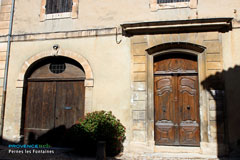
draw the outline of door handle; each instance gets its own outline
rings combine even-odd
[[[188,110],[190,110],[190,106],[188,104],[187,109]]]
[[[67,110],[71,110],[73,108],[69,106],[65,106],[64,109]]]

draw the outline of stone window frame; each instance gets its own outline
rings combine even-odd
[[[151,11],[154,11],[166,9],[182,8],[189,8],[193,9],[197,8],[198,0],[191,0],[188,2],[183,2],[167,3],[163,3],[159,4],[158,5],[157,0],[150,0],[150,7]]]
[[[50,14],[46,14],[46,1],[48,0],[42,0],[41,2],[40,17],[40,21],[42,21],[56,19],[70,18],[74,19],[78,18],[78,10],[79,0],[72,0],[73,5],[72,6],[72,11],[70,12],[56,13]]]

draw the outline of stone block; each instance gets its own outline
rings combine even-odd
[[[146,125],[145,121],[133,121],[132,129],[135,130],[144,130],[146,126]]]
[[[209,110],[212,111],[216,111],[216,101],[214,100],[209,100]]]
[[[10,13],[0,13],[0,21],[9,21],[10,19]]]
[[[189,36],[191,35],[187,34],[179,34],[178,37],[179,35],[178,40],[179,41],[184,42],[188,42]]]
[[[210,70],[207,70],[206,75],[207,77],[213,75],[217,75],[215,74],[219,73],[223,71],[220,69],[214,69]]]
[[[91,87],[89,86],[94,86],[94,80],[90,80],[86,79],[84,83],[85,88],[86,86]]]
[[[0,29],[7,29],[9,26],[9,21],[0,21]]]
[[[146,64],[134,64],[133,67],[133,71],[136,72],[141,72],[146,71]]]
[[[8,5],[12,4],[12,1],[10,0],[1,0],[1,5]]]
[[[223,66],[221,62],[207,62],[207,69],[210,70],[219,70],[223,68]]]
[[[137,100],[135,101],[140,100],[146,100],[146,92],[135,91],[133,94],[133,100]]]
[[[207,62],[218,62],[222,61],[222,55],[219,53],[216,53],[212,54],[206,54],[206,58]]]
[[[146,118],[146,111],[133,111],[132,116],[133,120],[137,120],[135,121],[141,120],[145,120]]]
[[[6,60],[6,52],[4,51],[0,51],[0,61],[2,61]]]
[[[217,32],[207,32],[204,40],[218,40],[219,38],[219,33]]]
[[[133,81],[136,82],[140,82],[144,81],[145,83],[146,79],[146,72],[135,72],[137,73],[133,73]]]
[[[217,117],[217,112],[215,111],[210,111],[209,114],[209,118],[212,122],[212,120],[216,121]]]
[[[145,64],[146,62],[146,56],[133,56],[133,63],[138,64]]]
[[[133,101],[131,105],[133,111],[134,110],[146,110],[146,101]]]
[[[7,35],[9,31],[9,29],[0,29],[0,35]]]
[[[7,62],[3,61],[0,61],[0,69],[5,69],[5,63]]]
[[[0,50],[1,52],[6,51],[7,51],[7,43],[0,43]]]
[[[190,2],[189,7],[192,9],[198,8],[197,7],[198,2],[197,4],[198,1],[197,0],[190,0]]]
[[[210,134],[211,138],[210,136],[210,142],[217,142],[217,133],[215,132],[211,132]]]
[[[132,44],[145,43],[147,42],[147,40],[146,36],[145,36],[139,35],[141,36],[135,36],[131,37],[131,42]]]
[[[217,122],[215,121],[210,121],[210,132],[212,133],[216,133],[217,131]]]
[[[4,5],[2,6],[1,7],[1,13],[11,12],[11,5]]]
[[[133,82],[132,87],[134,91],[142,91],[146,90],[146,82]]]
[[[142,130],[134,130],[133,133],[133,141],[138,142],[145,142],[146,140],[146,132]]]
[[[206,52],[209,53],[217,53],[221,52],[221,43],[218,41],[206,41],[205,40],[204,45],[206,48]]]
[[[139,44],[132,44],[132,54],[135,55],[140,55],[145,56],[146,55],[146,51],[144,50],[146,50],[148,46],[147,47],[147,43],[141,43]]]
[[[0,78],[3,78],[4,76],[4,74],[5,70],[0,70]]]
[[[16,83],[16,87],[19,88],[23,88],[24,83],[23,82],[25,81],[19,81],[19,79]]]

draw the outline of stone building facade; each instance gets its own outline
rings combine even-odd
[[[81,0],[72,0],[72,6],[71,11],[60,13],[47,14],[46,8],[47,0],[31,0],[27,1],[17,0],[13,1],[7,0],[0,0],[0,95],[7,94],[1,99],[2,133],[2,139],[13,142],[20,142],[24,135],[22,131],[24,122],[24,113],[26,94],[24,93],[27,73],[35,64],[45,58],[54,56],[67,57],[79,63],[82,67],[85,74],[84,85],[85,92],[84,105],[84,114],[98,110],[104,110],[111,111],[125,125],[127,130],[126,134],[127,138],[124,144],[125,153],[164,153],[177,153],[182,152],[216,156],[239,153],[240,141],[240,131],[237,127],[240,120],[236,111],[239,107],[238,96],[240,89],[238,85],[239,76],[240,54],[240,4],[238,0],[213,0],[209,1],[197,0],[176,1],[146,0],[97,1]],[[171,55],[172,53],[180,55],[191,55],[196,58],[197,70],[196,70],[198,93],[197,103],[199,115],[199,145],[164,144],[156,144],[156,97],[155,69],[154,67],[158,57]],[[14,1],[13,21],[10,13]],[[172,72],[167,76],[179,74]]]

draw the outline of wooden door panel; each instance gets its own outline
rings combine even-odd
[[[182,121],[184,122],[180,123],[180,144],[183,145],[195,146],[199,146],[200,140],[199,124],[195,121]]]
[[[175,125],[174,126],[175,120],[174,115],[175,105],[173,101],[174,89],[173,91],[174,84],[174,80],[172,76],[156,76],[155,79],[155,136],[156,144],[174,144],[175,142],[175,134],[176,130]]]
[[[188,75],[190,76],[179,76],[178,79],[178,88],[179,86],[178,92],[179,96],[178,94],[179,99],[178,104],[180,112],[179,111],[180,117],[179,115],[180,131],[180,144],[185,145],[199,145],[199,139],[200,141],[199,134],[199,114],[198,93],[198,84],[197,75],[191,75],[193,76]]]
[[[36,138],[40,135],[50,129],[54,128],[54,122],[55,102],[55,97],[56,87],[55,82],[28,82],[27,92],[26,105],[25,121],[24,132],[25,138],[24,136],[24,141],[27,142],[30,135],[31,136]]]
[[[55,127],[59,127],[59,126],[63,125],[67,128],[71,127],[78,119],[83,117],[84,115],[84,81],[62,81],[57,82],[56,104],[56,112]]]
[[[164,120],[160,120],[155,123],[155,140],[156,144],[159,144],[172,145],[176,143],[176,136],[175,138],[176,133],[176,129],[173,122],[171,121]]]

